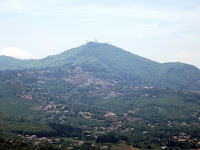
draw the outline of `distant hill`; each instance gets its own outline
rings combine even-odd
[[[98,43],[90,42],[85,45],[75,48],[73,48],[62,53],[57,55],[49,56],[43,59],[35,60],[23,60],[17,59],[10,57],[4,56],[0,56],[0,70],[12,70],[25,69],[42,68],[59,67],[63,66],[76,67],[78,66],[87,71],[92,72],[97,76],[103,78],[115,78],[121,80],[125,83],[137,86],[151,86],[161,88],[165,88],[167,87],[176,89],[191,90],[200,90],[200,70],[196,67],[187,64],[181,63],[166,63],[162,64],[133,54],[122,49],[109,44],[103,43]]]

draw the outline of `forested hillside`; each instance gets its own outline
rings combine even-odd
[[[98,43],[90,42],[85,45],[75,48],[66,51],[60,54],[46,57],[47,58],[36,60],[20,60],[5,56],[0,56],[0,70],[15,70],[19,69],[21,70],[25,69],[42,68],[61,67],[65,66],[70,67],[80,67],[84,70],[93,73],[96,77],[100,77],[103,79],[114,78],[123,81],[125,85],[138,86],[150,86],[158,88],[165,88],[167,87],[182,90],[199,91],[200,89],[200,70],[197,68],[191,65],[180,63],[166,63],[162,64],[133,54],[122,49],[109,44],[103,43]]]
[[[147,86],[128,86],[119,78],[104,78],[97,76],[94,72],[86,71],[81,67],[55,67],[43,69],[32,69],[13,71],[0,71],[0,104],[0,111],[1,119],[0,121],[1,147],[30,147],[34,147],[37,145],[44,148],[61,149],[65,149],[69,147],[76,149],[98,149],[105,145],[109,149],[121,143],[124,146],[128,144],[134,147],[145,149],[159,149],[162,147],[169,148],[194,149],[199,147],[200,135],[199,129],[200,121],[200,94],[192,92],[174,90],[169,88],[164,88],[160,89]],[[19,143],[27,143],[23,146]],[[13,141],[8,145],[8,141]]]

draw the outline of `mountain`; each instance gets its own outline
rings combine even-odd
[[[166,63],[162,64],[133,54],[122,49],[109,44],[103,43],[98,43],[90,42],[85,45],[75,48],[73,48],[62,53],[57,55],[49,56],[43,59],[35,60],[20,60],[5,56],[0,56],[0,70],[10,70],[38,68],[42,68],[57,67],[65,66],[76,67],[78,66],[87,71],[92,72],[97,76],[103,78],[115,78],[121,80],[125,83],[137,86],[150,86],[162,88],[169,87],[169,88],[189,90],[200,90],[200,70],[194,66],[182,63]]]
[[[116,144],[127,147],[126,144],[141,149],[196,149],[200,148],[199,144],[200,138],[200,93],[193,92],[184,90],[199,90],[199,69],[191,65],[180,63],[166,63],[162,64],[133,54],[124,50],[108,44],[94,43],[90,42],[85,45],[63,52],[63,53],[38,60],[20,60],[5,56],[0,57],[1,66],[0,77],[0,149],[65,149],[68,147],[74,147],[74,149],[99,149],[108,143],[116,149]],[[85,145],[77,144],[83,140]]]

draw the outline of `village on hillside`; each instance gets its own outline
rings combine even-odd
[[[35,82],[25,85],[27,87],[26,90],[18,94],[22,99],[26,99],[34,101],[34,105],[30,109],[37,111],[42,111],[48,113],[47,117],[42,119],[43,122],[51,122],[55,121],[64,124],[70,122],[78,122],[77,119],[87,123],[81,127],[84,133],[85,140],[93,140],[99,136],[104,135],[111,132],[124,133],[131,133],[136,129],[132,127],[131,128],[131,124],[136,122],[140,123],[144,122],[148,123],[149,129],[153,129],[158,125],[151,122],[149,122],[138,116],[138,111],[140,111],[140,108],[136,108],[128,110],[122,114],[118,116],[115,112],[109,111],[101,111],[99,116],[98,112],[88,111],[84,111],[81,109],[76,107],[76,109],[71,106],[69,102],[72,96],[76,97],[81,99],[84,95],[93,99],[98,99],[109,100],[110,98],[114,98],[122,96],[126,96],[130,95],[135,92],[142,89],[153,89],[153,87],[141,87],[137,86],[133,87],[120,86],[120,84],[118,81],[110,79],[103,79],[95,77],[91,72],[83,71],[79,66],[73,69],[69,68],[62,68],[62,75],[53,75],[52,70],[27,71],[23,74],[18,74],[18,76],[32,76],[36,78]],[[53,141],[45,137],[41,138],[36,138],[35,135],[28,135],[22,138],[26,139],[25,140],[34,142],[36,144],[42,141],[46,141],[50,143],[54,143],[59,142],[59,139]],[[189,141],[191,142],[197,140],[191,138],[191,136],[184,133],[176,136],[170,137],[175,141]],[[179,125],[182,126],[198,126],[198,123],[191,123],[189,124],[183,121],[182,123],[176,123],[170,120],[165,124],[169,127],[172,128]],[[147,92],[148,93],[143,93],[138,97],[147,98],[151,98],[156,100],[157,96]],[[148,134],[148,131],[144,130],[140,134]],[[155,106],[155,110],[162,110],[162,108]],[[191,117],[199,117],[196,113]],[[56,91],[58,87],[63,89]],[[122,143],[126,143],[125,141],[121,141]]]

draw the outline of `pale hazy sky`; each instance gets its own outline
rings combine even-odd
[[[200,68],[200,0],[0,0],[0,55],[10,55],[19,58],[42,58],[51,55],[60,53],[68,49],[82,45],[87,41],[91,41],[108,42],[133,53],[159,62],[175,62],[179,61],[195,65]]]

